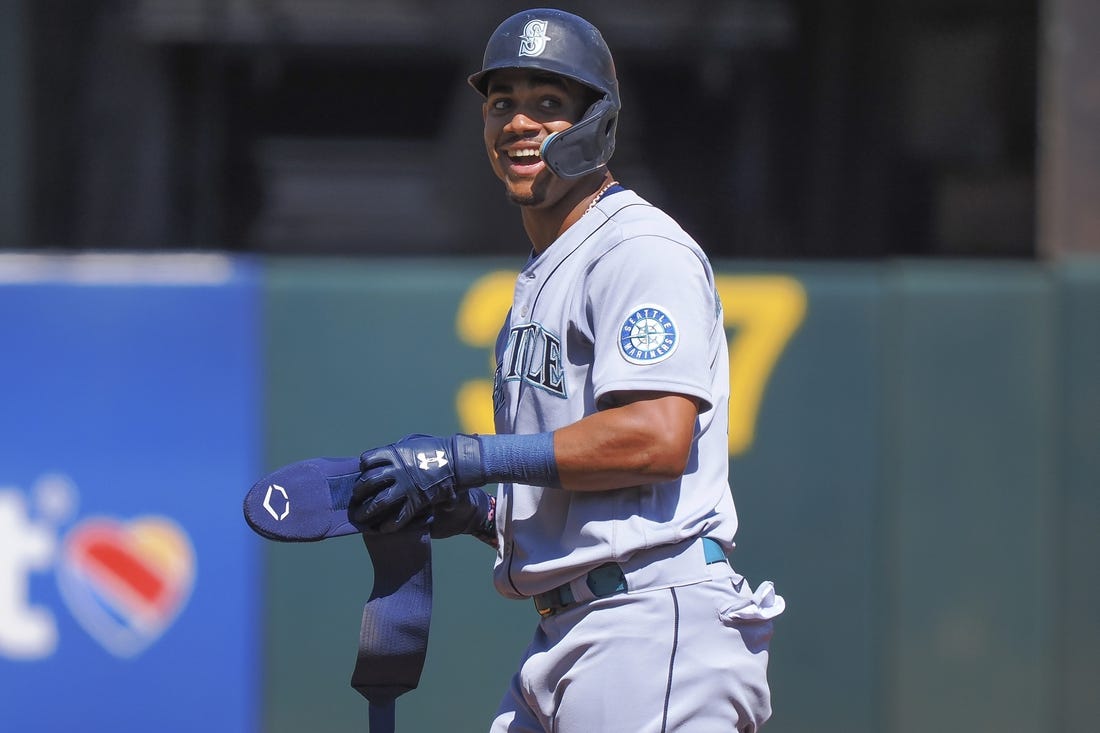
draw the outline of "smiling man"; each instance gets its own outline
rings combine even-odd
[[[768,581],[753,589],[728,561],[738,523],[728,481],[727,439],[729,376],[722,308],[706,254],[670,217],[618,183],[606,166],[614,151],[620,100],[613,58],[600,32],[584,19],[558,10],[534,9],[506,19],[489,38],[482,66],[468,81],[483,97],[484,141],[490,164],[522,218],[532,251],[516,282],[513,305],[497,339],[494,399],[496,435],[413,436],[364,453],[348,516],[364,532],[394,532],[428,523],[435,538],[468,531],[496,546],[495,587],[508,598],[532,599],[539,626],[491,726],[491,732],[623,733],[756,731],[772,713],[766,672],[773,620],[785,606]],[[499,483],[495,498],[478,487]]]

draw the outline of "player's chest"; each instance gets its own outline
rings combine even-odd
[[[496,353],[497,363],[494,384],[494,400],[497,410],[516,400],[520,393],[530,391],[530,399],[552,402],[569,398],[591,361],[591,343],[586,333],[583,309],[576,301],[577,293],[569,288],[544,287],[529,298],[524,298],[525,290],[517,287],[517,298],[498,338]]]

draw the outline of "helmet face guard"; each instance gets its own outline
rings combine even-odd
[[[551,135],[542,143],[541,154],[548,167],[561,178],[576,178],[594,172],[607,164],[615,149],[615,136],[620,105],[617,80],[612,56],[600,32],[583,18],[556,9],[534,9],[519,13],[505,20],[490,37],[484,55],[482,69],[468,78],[470,85],[485,97],[487,93],[489,74],[500,69],[536,69],[571,79],[597,92],[602,97],[591,105],[579,121],[566,130]]]
[[[578,178],[593,172],[606,165],[615,150],[615,135],[617,127],[618,111],[608,99],[601,99],[589,107],[582,119],[564,131],[553,133],[544,140],[540,153],[549,168],[561,178]]]

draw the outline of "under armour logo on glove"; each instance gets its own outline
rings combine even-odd
[[[417,454],[418,464],[419,468],[426,471],[433,467],[438,468],[444,467],[449,464],[446,458],[446,453],[442,450],[437,450],[434,457],[429,457],[423,452]]]

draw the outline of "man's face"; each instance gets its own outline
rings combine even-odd
[[[579,120],[588,105],[592,93],[577,82],[555,75],[530,69],[506,69],[492,73],[483,110],[485,144],[493,172],[504,182],[508,198],[518,205],[536,207],[556,203],[574,183],[556,177],[542,159],[539,152],[541,144],[552,133],[564,130]]]

